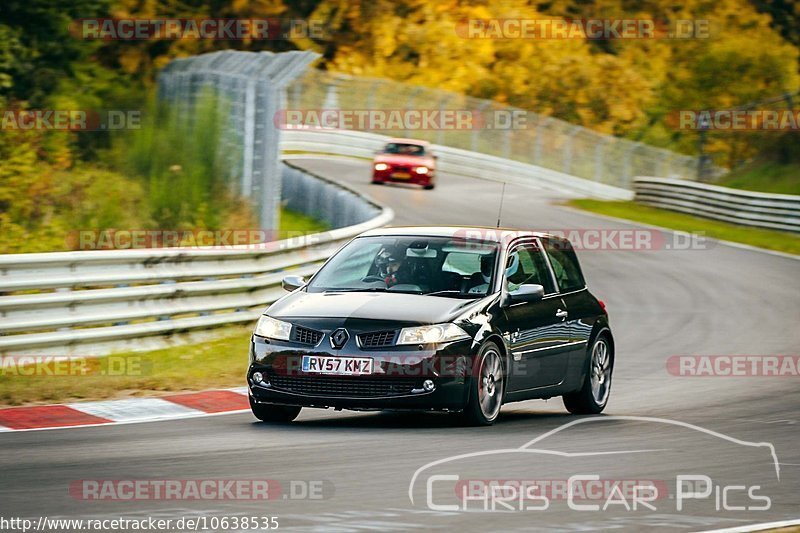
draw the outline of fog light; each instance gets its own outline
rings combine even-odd
[[[254,372],[252,376],[253,381],[257,383],[262,383],[263,381],[263,377],[262,373],[258,372]]]
[[[426,392],[430,392],[434,390],[435,389],[435,385],[433,381],[431,380],[425,380],[423,383],[423,388]]]

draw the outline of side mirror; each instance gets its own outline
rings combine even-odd
[[[523,284],[514,291],[508,293],[508,301],[509,305],[513,303],[532,302],[540,301],[544,295],[544,286],[537,284]]]
[[[291,292],[305,285],[305,281],[302,277],[294,275],[285,276],[282,280],[282,288],[287,291]]]

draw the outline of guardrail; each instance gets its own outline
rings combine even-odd
[[[603,199],[631,200],[634,191],[577,177],[542,167],[498,157],[440,145],[432,145],[433,151],[438,156],[437,171],[442,172],[483,179],[526,185],[533,185],[561,192],[570,192],[578,196],[590,196]],[[334,155],[372,159],[375,151],[384,145],[388,137],[383,135],[349,130],[311,129],[291,129],[283,131],[280,145],[282,151]]]
[[[301,179],[307,198],[317,198],[326,205],[331,214],[338,213],[330,222],[349,225],[321,233],[273,242],[244,246],[91,251],[0,255],[0,354],[100,355],[125,348],[158,347],[164,339],[147,342],[146,337],[202,330],[220,325],[254,321],[265,306],[283,295],[280,284],[284,274],[310,275],[345,242],[361,232],[387,224],[394,216],[393,212],[348,187],[308,174],[299,177],[300,170],[289,166],[290,178]],[[311,180],[318,180],[315,194],[309,194]]]
[[[635,201],[645,204],[702,217],[755,227],[795,232],[800,232],[800,196],[779,194],[772,194],[739,190],[687,181],[646,177],[639,177],[634,179]]]

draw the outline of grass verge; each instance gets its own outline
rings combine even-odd
[[[783,164],[773,161],[755,161],[722,177],[715,185],[719,185],[731,188],[771,193],[800,195],[800,163],[791,163]]]
[[[331,228],[329,225],[321,221],[298,212],[290,210],[285,208],[281,208],[280,213],[279,229],[281,233],[288,232],[293,232],[314,233],[326,231]]]
[[[149,352],[121,353],[103,358],[79,361],[68,367],[49,366],[57,375],[46,375],[44,368],[31,366],[20,369],[6,365],[0,368],[0,405],[8,406],[150,396],[173,392],[244,386],[247,366],[248,344],[252,325],[223,327],[218,338],[196,344],[187,344]],[[83,375],[78,374],[82,362],[89,371]]]
[[[702,233],[710,238],[735,242],[777,251],[800,255],[800,236],[784,232],[745,227],[638,204],[631,201],[604,201],[588,199],[571,200],[568,205],[598,214],[625,219],[649,225],[658,226],[691,233]]]

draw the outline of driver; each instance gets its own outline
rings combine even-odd
[[[375,259],[376,276],[381,277],[388,287],[401,283],[404,276],[402,270],[403,263],[401,258],[404,256],[403,250],[396,247],[383,247],[377,255]]]

